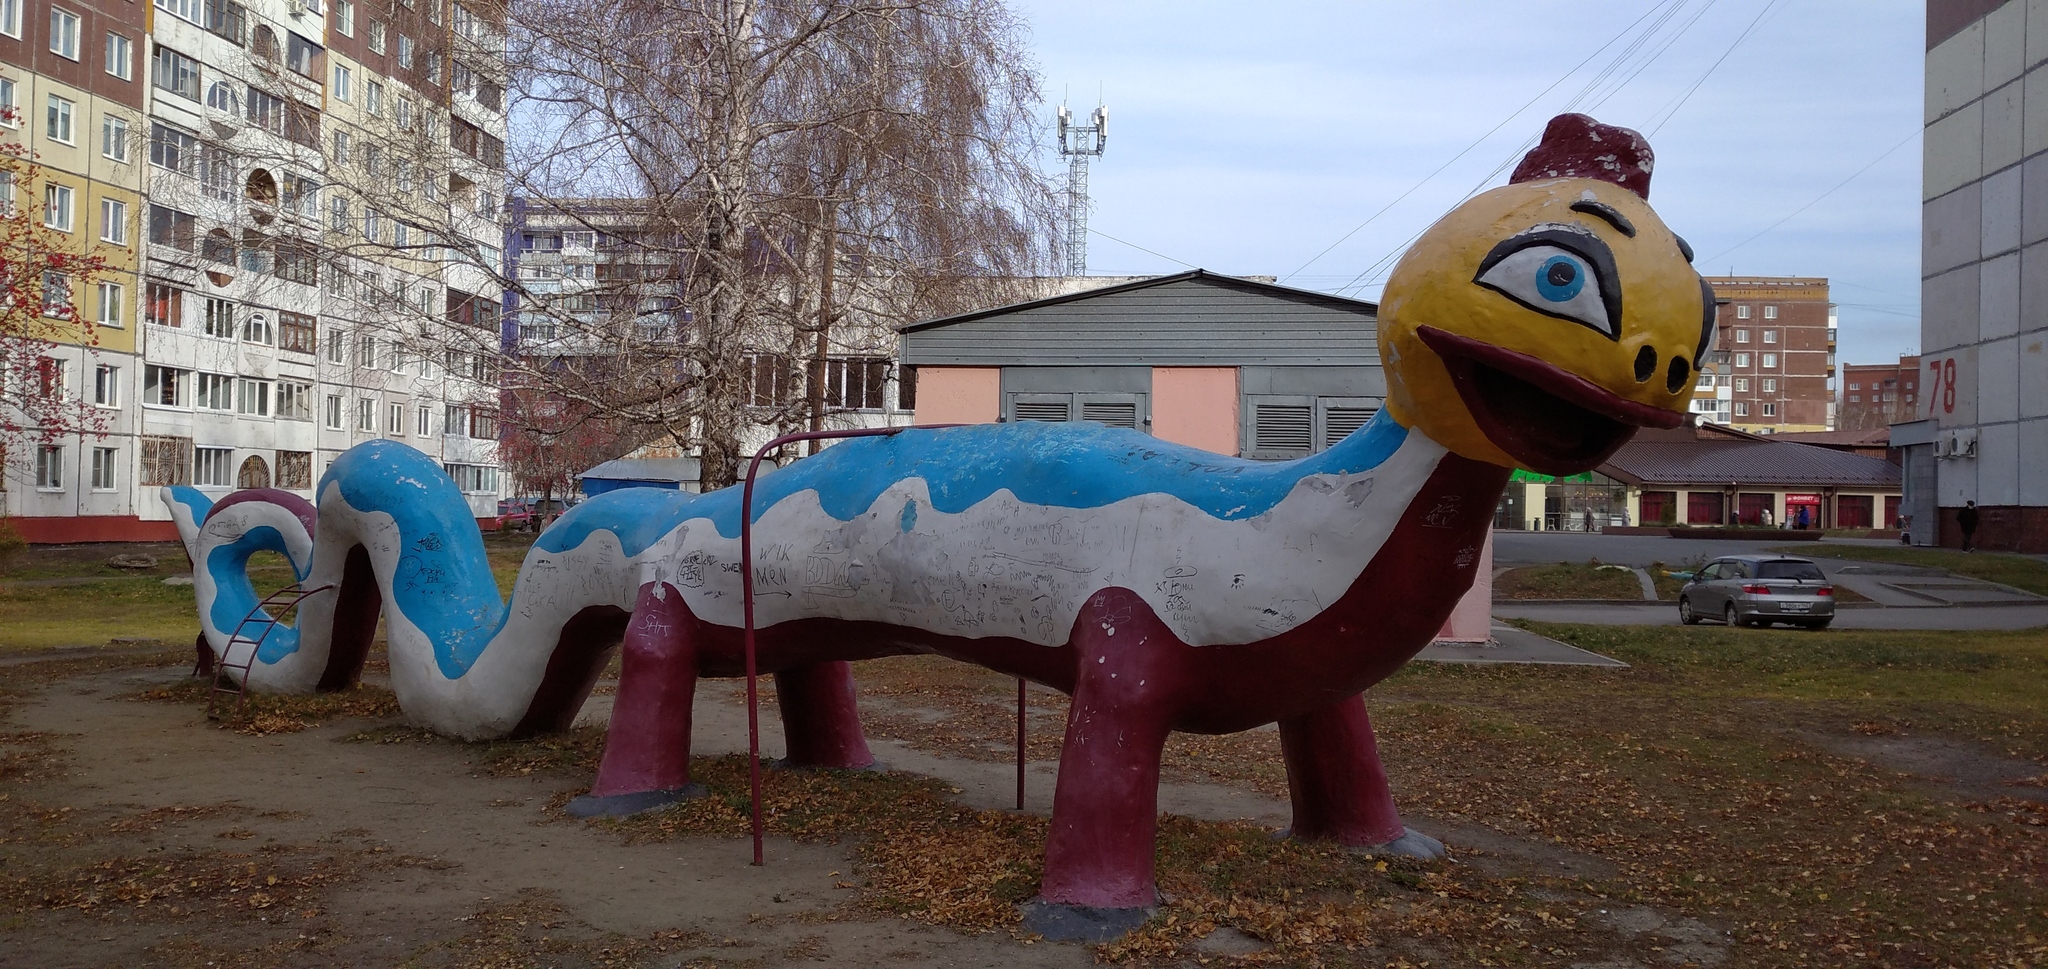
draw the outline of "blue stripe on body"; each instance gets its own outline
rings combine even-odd
[[[1408,431],[1382,410],[1371,422],[1324,452],[1288,462],[1257,461],[1220,455],[1099,424],[1026,422],[908,431],[891,436],[851,439],[758,479],[753,511],[755,521],[784,497],[815,490],[826,513],[844,522],[865,513],[886,488],[912,476],[926,480],[934,509],[956,515],[1005,488],[1027,503],[1076,509],[1102,507],[1130,497],[1160,493],[1172,495],[1222,521],[1252,518],[1272,510],[1305,476],[1361,472],[1379,466],[1404,442]],[[741,488],[731,487],[700,496],[645,489],[625,489],[592,498],[566,514],[537,541],[537,546],[556,553],[575,548],[597,530],[613,531],[629,555],[636,555],[687,520],[707,518],[726,539],[738,537]]]
[[[450,680],[462,677],[503,627],[511,610],[498,591],[474,516],[457,487],[431,458],[405,445],[390,441],[371,441],[348,450],[335,459],[321,479],[318,494],[324,494],[330,483],[338,485],[348,505],[360,512],[380,511],[389,514],[398,526],[398,566],[390,581],[393,605],[431,640],[438,669]]]
[[[214,583],[215,595],[209,612],[213,625],[225,635],[232,636],[260,601],[247,574],[247,560],[257,551],[274,551],[291,558],[285,538],[274,526],[262,525],[249,530],[234,542],[217,546],[208,553],[205,566]],[[299,648],[299,632],[295,627],[279,624],[265,636],[265,624],[252,623],[241,629],[245,638],[262,641],[256,658],[267,665],[278,662]],[[296,578],[304,580],[311,565],[292,562]]]
[[[169,487],[172,500],[188,508],[195,526],[202,525],[213,504],[213,500],[198,489],[190,486],[175,485]]]

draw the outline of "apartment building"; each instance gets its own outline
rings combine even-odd
[[[1708,278],[1718,299],[1718,337],[1707,362],[1716,382],[1716,407],[1720,404],[1718,389],[1728,388],[1726,425],[1755,434],[1830,430],[1834,425],[1834,399],[1829,387],[1835,371],[1836,317],[1826,278],[1725,276]]]
[[[1893,428],[1892,443],[1905,451],[1907,513],[1914,517],[1913,540],[1959,547],[1962,537],[1955,515],[1970,501],[1979,507],[1978,547],[2033,552],[2048,552],[2048,288],[2041,268],[2048,263],[2048,5],[2038,0],[1930,0],[1926,7],[1922,302],[1919,420]]]
[[[311,498],[319,476],[338,453],[371,438],[399,439],[443,462],[481,518],[496,514],[496,368],[504,130],[501,31],[462,4],[441,0],[154,0],[154,7],[104,0],[102,9],[83,4],[76,29],[105,38],[106,80],[16,79],[14,97],[72,102],[80,146],[87,123],[104,145],[126,130],[125,162],[112,149],[76,150],[78,172],[105,187],[78,187],[81,232],[125,240],[129,274],[96,294],[105,318],[91,393],[119,412],[122,433],[91,443],[92,457],[64,458],[85,470],[46,480],[6,508],[33,541],[160,539],[172,535],[159,486],[188,483],[216,496],[244,487],[275,487]],[[129,229],[114,234],[85,218],[119,212],[126,203]],[[60,24],[64,5],[29,5],[36,23]],[[121,49],[134,61],[121,79],[112,65]],[[72,155],[49,153],[67,173]]]
[[[643,362],[680,359],[681,354],[662,347],[692,339],[682,291],[687,247],[650,229],[642,202],[626,198],[513,199],[508,203],[505,241],[507,272],[519,285],[504,301],[504,338],[511,352],[527,358],[635,357]],[[832,329],[821,369],[815,352],[790,355],[793,333],[789,325],[766,325],[748,336],[744,362],[747,423],[739,434],[743,453],[749,454],[792,426],[782,422],[802,409],[810,390],[807,374],[821,375],[827,427],[847,428],[909,425],[916,402],[914,374],[897,365],[898,334],[888,322],[864,312],[855,298]],[[692,458],[659,441],[633,456],[672,461]]]
[[[89,280],[51,271],[29,284],[40,289],[41,309],[55,343],[34,374],[47,391],[91,404],[100,434],[64,436],[52,441],[28,443],[0,472],[0,514],[79,522],[87,533],[133,515],[128,488],[137,425],[131,399],[136,366],[142,115],[146,99],[142,55],[146,40],[132,4],[122,0],[0,0],[0,142],[12,146],[0,178],[0,214],[23,221],[24,231],[9,236],[19,242],[29,233],[54,250],[99,257],[106,269]]]
[[[1920,356],[1902,356],[1893,364],[1846,364],[1842,366],[1840,399],[1837,424],[1840,430],[1874,430],[1919,419],[1924,406],[1918,394]]]

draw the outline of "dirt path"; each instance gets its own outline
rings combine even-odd
[[[64,772],[33,792],[44,803],[67,805],[71,824],[102,832],[136,817],[169,817],[157,829],[127,835],[133,856],[175,858],[232,849],[257,855],[314,852],[337,857],[359,879],[325,893],[314,905],[255,921],[222,921],[198,943],[193,921],[46,912],[0,933],[6,964],[52,966],[161,965],[167,953],[188,953],[197,966],[263,953],[260,964],[395,965],[414,957],[434,965],[472,935],[479,917],[522,901],[559,905],[556,937],[637,940],[680,931],[703,944],[678,948],[666,966],[699,961],[761,965],[889,963],[910,966],[1077,966],[1093,964],[1088,951],[1076,945],[1020,945],[1004,934],[973,936],[848,911],[849,849],[770,840],[767,867],[751,868],[746,841],[700,838],[634,846],[599,828],[548,820],[545,806],[580,782],[559,776],[479,777],[465,747],[448,744],[342,742],[365,724],[342,723],[281,736],[253,737],[205,728],[189,705],[118,700],[118,696],[177,680],[177,670],[106,674],[61,684],[17,709],[15,726],[58,734],[72,752]],[[744,711],[715,701],[697,726],[705,752],[745,748]],[[904,750],[884,755],[914,770],[929,766]],[[981,799],[978,778],[962,776],[972,799]]]

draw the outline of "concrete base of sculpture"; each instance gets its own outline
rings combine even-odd
[[[694,783],[678,788],[635,792],[605,796],[585,795],[573,799],[565,809],[570,815],[581,818],[610,817],[624,817],[659,809],[684,801],[704,796],[707,792],[703,785]]]
[[[1024,928],[1050,941],[1072,941],[1095,943],[1114,941],[1140,927],[1156,913],[1157,908],[1100,908],[1051,902],[1037,897],[1020,905]]]

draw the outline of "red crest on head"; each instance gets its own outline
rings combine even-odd
[[[1508,181],[1514,183],[1551,178],[1577,177],[1598,179],[1617,184],[1647,199],[1655,157],[1645,138],[1632,129],[1602,124],[1585,114],[1569,113],[1554,117],[1546,126],[1541,143],[1524,157]]]

